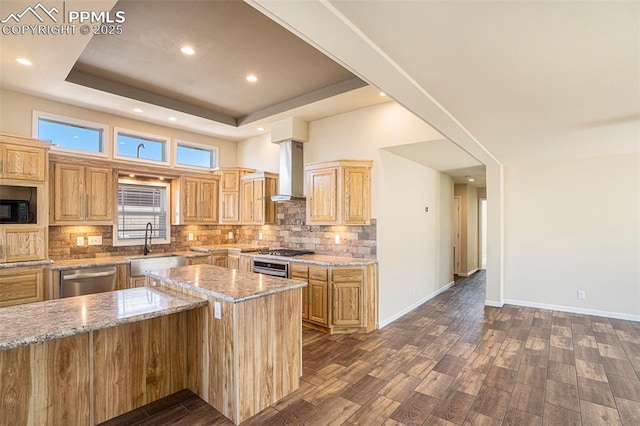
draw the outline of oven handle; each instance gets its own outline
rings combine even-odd
[[[77,279],[94,278],[101,277],[110,276],[115,274],[115,271],[107,271],[109,272],[88,273],[78,274],[78,273],[71,275],[63,276],[62,279],[65,280]]]
[[[253,272],[256,273],[261,273],[267,275],[279,277],[283,278],[287,278],[287,271],[285,270],[281,271],[277,271],[272,269],[259,267],[260,266],[254,266],[253,268]]]

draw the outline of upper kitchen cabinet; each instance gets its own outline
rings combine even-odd
[[[7,179],[33,181],[37,181],[41,182],[45,181],[47,166],[47,154],[50,144],[45,142],[26,138],[4,135],[0,135],[0,179]]]
[[[53,181],[53,200],[51,224],[100,224],[111,225],[113,220],[114,198],[114,182],[118,182],[114,177],[114,172],[111,168],[89,167],[57,162],[54,166]]]
[[[48,169],[49,143],[37,140],[0,134],[0,199],[2,199],[2,211],[0,217],[0,263],[10,263],[46,259],[48,252]]]
[[[243,175],[241,178],[240,185],[240,200],[241,224],[271,224],[276,223],[276,203],[270,200],[269,196],[277,193],[278,179],[278,175],[274,173],[262,172]]]
[[[372,161],[366,160],[339,160],[326,162],[305,164],[306,184],[307,225],[365,225],[370,224],[371,214],[371,173]]]
[[[220,175],[220,223],[229,224],[236,224],[240,223],[240,181],[241,177],[247,174],[256,172],[254,169],[236,168],[223,168],[218,171]]]
[[[172,182],[172,204],[173,206],[172,221],[174,225],[188,224],[213,224],[218,223],[218,206],[220,182],[220,176],[214,175],[205,177],[183,177]]]

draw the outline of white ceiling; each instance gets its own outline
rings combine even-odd
[[[547,161],[640,152],[640,2],[586,2],[582,1],[514,2],[370,1],[316,1],[248,0],[252,5],[316,46],[369,82],[379,87],[484,163],[509,163]]]

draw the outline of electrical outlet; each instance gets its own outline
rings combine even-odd
[[[194,239],[193,233],[189,232],[191,233],[188,233],[188,241],[193,241]]]
[[[263,239],[263,235],[262,232],[259,232],[258,235],[258,240],[262,240]]]
[[[214,317],[217,319],[221,319],[221,304],[218,302],[214,302]]]
[[[336,244],[340,244],[340,235],[336,235],[334,239],[335,243]]]
[[[577,298],[580,300],[585,300],[586,298],[586,294],[585,290],[578,290],[577,293]]]
[[[84,246],[84,238],[83,236],[79,236],[78,238],[77,236],[77,246]]]
[[[88,239],[88,245],[92,246],[93,245],[102,245],[102,236],[89,236]]]
[[[233,232],[229,232],[228,235],[228,239],[233,239],[234,237],[234,236]]]

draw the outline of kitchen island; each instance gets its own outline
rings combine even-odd
[[[299,388],[299,379],[302,374],[302,289],[308,285],[305,281],[285,279],[250,273],[209,265],[194,265],[147,272],[147,287],[163,286],[193,296],[202,297],[209,301],[208,306],[191,317],[187,325],[187,387],[231,420],[238,424]]]

